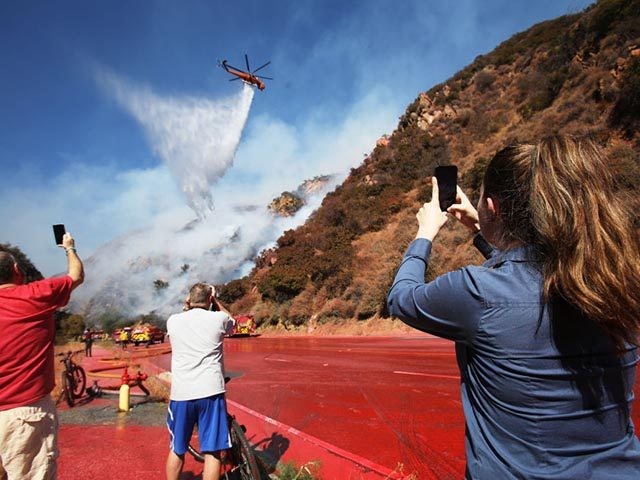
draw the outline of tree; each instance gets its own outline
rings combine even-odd
[[[138,315],[135,319],[135,323],[145,324],[149,324],[165,329],[166,327],[166,319],[154,312],[150,312],[150,313]]]
[[[114,309],[109,309],[104,312],[98,317],[98,323],[105,332],[111,333],[122,324],[125,319],[119,312]]]
[[[249,290],[249,285],[247,276],[242,278],[233,280],[225,284],[216,287],[217,297],[225,304],[230,304],[243,297]]]
[[[82,335],[85,328],[85,320],[83,316],[79,314],[70,314],[62,313],[57,316],[56,326],[57,334],[67,339],[76,338]]]
[[[10,253],[15,259],[20,268],[25,274],[25,281],[28,283],[39,280],[44,278],[40,271],[36,268],[27,256],[17,247],[7,243],[5,244],[0,244],[0,251],[4,251]]]
[[[161,279],[158,279],[153,282],[153,284],[157,294],[158,293],[163,290],[169,287],[169,282],[165,281]]]

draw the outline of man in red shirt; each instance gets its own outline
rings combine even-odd
[[[62,246],[66,251],[68,266],[67,275],[24,284],[24,274],[12,255],[7,252],[0,252],[0,479],[56,479],[57,439],[58,422],[54,404],[50,394],[55,384],[54,365],[55,310],[67,304],[71,293],[84,279],[83,265],[76,252],[74,240],[70,234],[65,233]]]

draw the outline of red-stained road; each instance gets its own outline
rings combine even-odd
[[[294,460],[298,466],[315,459],[321,462],[321,477],[325,480],[358,480],[401,478],[388,473],[402,464],[403,475],[414,474],[417,479],[459,479],[464,475],[464,424],[459,394],[459,378],[452,342],[419,334],[402,337],[269,337],[233,338],[225,341],[225,361],[227,373],[234,378],[229,384],[227,394],[229,409],[247,428],[247,437],[260,449],[274,455],[275,460]],[[163,427],[74,425],[63,425],[61,432],[61,479],[94,478],[97,471],[105,479],[129,478],[144,479],[161,478],[168,437]],[[170,355],[146,358],[148,370],[170,370]],[[199,473],[199,467],[187,457],[187,470]],[[636,401],[633,417],[636,425],[640,424],[639,406]],[[636,398],[640,398],[640,391],[636,383]]]
[[[404,473],[416,473],[419,478],[461,478],[464,472],[464,425],[459,398],[459,377],[451,342],[421,335],[404,337],[261,337],[228,339],[225,343],[225,361],[227,372],[236,377],[228,386],[228,398],[257,412],[375,463],[394,470],[400,462],[404,465]],[[169,358],[158,358],[159,364],[169,370]]]
[[[227,365],[229,370],[245,372],[240,381],[230,383],[229,398],[309,434],[392,469],[400,462],[405,466],[404,473],[417,473],[419,478],[429,478],[432,471],[439,478],[461,478],[464,470],[463,432],[464,426],[458,392],[459,377],[451,343],[430,337],[382,338],[260,338],[228,341]]]
[[[402,462],[405,474],[415,473],[418,478],[458,479],[464,475],[464,424],[459,391],[459,376],[452,342],[425,335],[411,335],[403,337],[262,337],[229,339],[225,343],[225,360],[227,372],[237,376],[228,386],[228,398],[257,412],[375,463],[394,470]],[[634,422],[640,425],[639,404],[634,409]],[[640,396],[636,385],[636,398]]]

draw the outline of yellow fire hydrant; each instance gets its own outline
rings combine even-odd
[[[130,378],[126,366],[125,368],[122,377],[121,376],[122,383],[119,390],[119,404],[118,411],[129,411],[130,407],[130,388],[129,384]]]

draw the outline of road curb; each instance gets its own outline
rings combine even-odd
[[[401,480],[408,477],[386,467],[377,464],[368,459],[345,450],[260,413],[227,397],[226,401],[230,411],[238,417],[243,413],[240,423],[252,424],[248,430],[255,436],[260,428],[255,423],[255,419],[264,426],[274,427],[280,432],[288,434],[298,439],[300,444],[294,449],[297,455],[287,455],[288,459],[293,459],[298,465],[300,462],[320,460],[321,466],[322,480],[343,480],[347,478],[355,480]],[[170,390],[170,373],[149,361],[145,361],[145,365]],[[263,433],[268,436],[267,428],[263,428]],[[252,417],[254,421],[252,423],[247,416]]]
[[[302,441],[312,445],[359,467],[357,472],[350,473],[359,473],[361,479],[376,478],[382,478],[390,480],[401,480],[407,477],[386,467],[377,464],[361,456],[354,454],[322,440],[253,410],[232,400],[227,399],[227,404],[234,408],[254,417],[260,421],[270,425],[279,430],[295,436]],[[342,476],[346,473],[344,465],[339,465],[337,470],[341,476],[335,479],[354,478],[353,476]],[[324,474],[322,478],[326,479],[329,472],[323,471]]]

